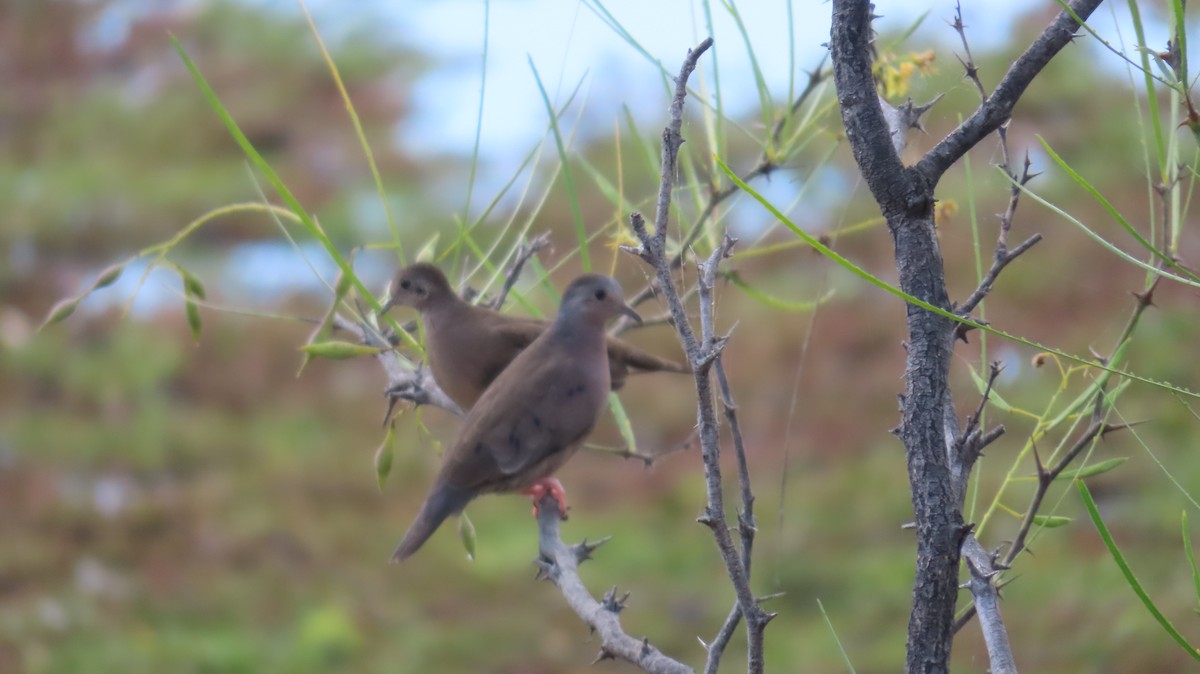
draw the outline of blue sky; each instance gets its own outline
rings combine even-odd
[[[502,0],[490,3],[488,75],[481,143],[485,157],[523,154],[542,134],[547,116],[529,63],[533,63],[554,100],[563,100],[582,79],[589,117],[616,119],[627,103],[641,119],[660,117],[666,103],[654,58],[674,73],[687,50],[708,34],[702,4],[693,0],[610,0],[602,5],[650,55],[642,55],[602,20],[595,4],[562,0]],[[418,84],[415,115],[401,131],[398,138],[411,152],[460,152],[471,147],[477,118],[485,4],[479,0],[451,0],[443,2],[388,4],[404,31],[399,37],[446,61]],[[787,20],[788,0],[742,0],[737,6],[767,84],[778,102],[786,98],[792,73],[801,82],[804,69],[814,67],[826,49],[821,45],[828,40],[831,8],[827,1],[793,0],[794,66]],[[758,104],[750,56],[733,16],[718,2],[712,2],[712,22],[724,100],[734,115],[752,112]],[[988,48],[1006,39],[1014,19],[1045,0],[975,0],[963,11],[977,49]],[[942,32],[947,39],[954,35],[943,20],[953,16],[954,2],[941,0],[934,2],[877,2],[881,30],[903,29],[929,9],[925,32]],[[711,88],[711,73],[703,69],[697,75]]]
[[[645,131],[663,123],[667,101],[656,61],[674,73],[687,50],[708,34],[702,2],[698,0],[602,0],[602,6],[647,53],[640,53],[600,17],[602,7],[593,0],[492,0],[487,7],[487,75],[480,143],[483,164],[476,196],[485,202],[526,153],[543,139],[548,117],[533,73],[535,68],[552,100],[561,103],[581,81],[582,103],[566,116],[570,125],[582,109],[586,126],[609,134],[627,104]],[[363,23],[381,26],[380,33],[432,56],[436,65],[418,81],[412,96],[413,115],[397,125],[391,140],[412,154],[470,154],[478,118],[485,21],[484,0],[307,0],[320,31],[330,43]],[[777,105],[787,99],[792,76],[799,87],[807,69],[817,65],[829,35],[831,5],[823,0],[791,0],[792,34],[788,30],[788,0],[741,0],[736,3],[768,88]],[[759,106],[750,55],[733,16],[720,1],[711,1],[715,50],[727,114],[737,117],[751,114]],[[980,52],[1009,41],[1016,20],[1035,8],[1056,8],[1054,0],[968,0],[963,11],[973,49]],[[954,17],[954,0],[876,1],[879,31],[901,31],[929,11],[912,48],[957,40],[947,21]],[[288,247],[271,245],[241,249],[236,255],[254,257],[253,268],[270,265],[281,287],[255,288],[260,298],[298,287],[318,288],[307,264]],[[85,37],[100,46],[122,30],[129,20],[162,0],[125,0],[116,4]],[[1115,43],[1119,24],[1127,42],[1132,36],[1123,4],[1106,3],[1092,23]],[[300,16],[300,7],[290,0],[242,0],[283,14]],[[693,87],[712,95],[712,62],[706,59],[692,81]],[[158,294],[149,286],[138,299],[142,309],[158,304],[146,295],[159,295],[158,300],[179,301],[169,293]],[[1150,21],[1151,44],[1165,45],[1165,27]],[[1103,63],[1120,69],[1120,61],[1089,41]],[[463,196],[447,193],[447,212],[457,210]],[[376,219],[369,209],[361,215],[364,222]],[[197,5],[199,0],[179,0],[179,5]]]

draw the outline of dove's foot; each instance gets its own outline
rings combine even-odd
[[[532,497],[533,505],[533,513],[535,517],[539,515],[541,500],[548,494],[552,496],[557,504],[561,519],[566,520],[568,508],[564,489],[560,481],[552,477],[547,477],[539,480],[521,492]]]

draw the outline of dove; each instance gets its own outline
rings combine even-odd
[[[576,452],[595,425],[605,405],[611,385],[609,351],[606,343],[605,322],[622,313],[640,322],[638,314],[625,303],[620,285],[610,277],[587,273],[569,284],[557,316],[491,383],[466,416],[458,434],[446,452],[432,487],[413,524],[395,550],[391,561],[396,564],[414,554],[448,516],[459,513],[475,497],[489,492],[520,492],[533,497],[535,513],[543,496],[551,494],[564,517],[567,511],[564,487],[552,475]]]
[[[417,263],[398,270],[391,284],[389,299],[383,304],[381,313],[400,305],[416,308],[424,322],[428,363],[437,384],[452,400],[465,410],[474,405],[488,386],[522,350],[529,346],[551,323],[545,320],[514,316],[471,304],[457,295],[442,271],[430,263]],[[606,340],[612,390],[619,390],[630,373],[661,371],[681,373],[690,372],[688,367],[650,354],[625,341],[611,337]]]

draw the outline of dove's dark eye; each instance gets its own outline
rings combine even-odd
[[[595,298],[602,301],[606,298],[607,294],[605,290],[601,288],[596,290],[594,294]]]
[[[410,288],[411,284],[412,283],[408,280],[403,280],[400,284],[400,288],[407,290]]]

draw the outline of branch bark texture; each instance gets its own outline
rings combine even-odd
[[[772,616],[763,610],[750,588],[748,569],[739,553],[726,517],[723,499],[718,426],[711,372],[714,363],[721,353],[727,338],[715,335],[713,324],[712,280],[716,268],[735,242],[727,237],[701,266],[698,287],[700,306],[700,334],[696,335],[672,275],[672,258],[666,254],[666,239],[672,190],[675,177],[678,151],[683,142],[681,131],[687,80],[701,55],[712,45],[712,39],[708,38],[690,51],[675,81],[675,91],[671,106],[671,118],[663,133],[661,172],[654,231],[650,233],[640,212],[631,214],[631,225],[641,244],[636,253],[653,268],[658,286],[669,307],[673,323],[692,369],[697,393],[697,423],[706,478],[707,504],[699,520],[709,528],[713,535],[735,593],[737,608],[746,624],[748,672],[758,674],[764,670],[763,633]],[[713,671],[721,653],[711,651],[707,671]]]
[[[1010,69],[995,90],[966,121],[912,167],[904,167],[890,138],[871,69],[871,23],[874,7],[866,0],[834,0],[830,47],[838,100],[846,133],[862,175],[887,222],[894,243],[900,286],[905,292],[947,311],[951,309],[933,215],[934,190],[944,172],[970,149],[1006,122],[1022,93],[1056,53],[1072,40],[1078,24],[1063,11]],[[909,304],[906,313],[909,336],[901,423],[897,431],[905,447],[917,534],[917,556],[912,608],[908,629],[906,668],[909,673],[946,673],[953,636],[953,615],[957,597],[960,548],[967,534],[952,480],[944,413],[950,398],[948,383],[955,324],[950,320]],[[1101,0],[1074,0],[1068,4],[1082,19],[1088,17]]]
[[[639,640],[625,633],[620,624],[619,614],[628,595],[618,598],[615,587],[600,600],[594,599],[578,575],[578,565],[590,557],[591,553],[604,541],[590,544],[586,541],[570,547],[562,541],[560,533],[561,518],[558,506],[549,494],[542,501],[538,516],[539,534],[539,557],[537,561],[541,576],[556,584],[570,608],[600,637],[601,650],[596,662],[607,659],[622,659],[652,674],[693,674],[691,668],[667,656],[651,645],[647,639]]]

